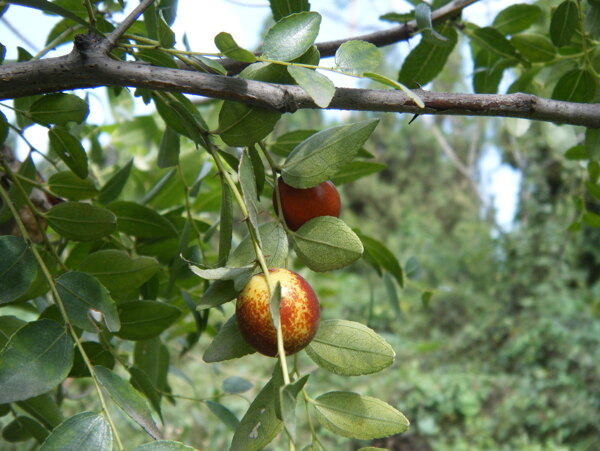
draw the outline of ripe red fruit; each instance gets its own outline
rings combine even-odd
[[[324,182],[314,187],[306,189],[295,188],[285,183],[280,176],[278,179],[278,185],[282,210],[284,219],[287,225],[292,231],[296,231],[306,222],[316,217],[323,216],[330,216],[339,217],[341,206],[341,202],[339,194],[334,184],[330,181]],[[273,202],[276,212],[278,212],[276,193],[274,191],[273,196]]]
[[[320,309],[317,297],[312,288],[305,279],[295,272],[283,268],[269,269],[270,276],[275,286],[278,281],[281,285],[281,293],[280,314],[283,338],[286,355],[294,354],[308,345],[313,338],[317,330],[320,316]],[[263,272],[252,277],[238,297],[236,307],[236,318],[239,329],[244,339],[259,352],[265,355],[273,357],[277,356],[277,332],[273,324],[270,309],[270,301],[267,283]]]

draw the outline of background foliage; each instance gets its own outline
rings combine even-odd
[[[300,373],[310,373],[311,394],[343,389],[383,399],[404,413],[412,424],[407,433],[373,441],[343,438],[321,427],[318,435],[325,449],[355,449],[370,445],[394,449],[568,449],[591,450],[598,446],[600,405],[600,288],[598,147],[596,131],[543,123],[463,118],[417,118],[413,123],[385,114],[355,160],[332,177],[342,192],[344,221],[358,234],[367,250],[365,257],[340,271],[314,274],[297,258],[290,259],[290,267],[304,274],[320,297],[323,320],[340,318],[365,324],[377,331],[396,351],[395,364],[378,374],[345,378],[322,370],[302,352],[293,363]],[[229,210],[221,179],[209,152],[196,146],[198,130],[221,130],[220,156],[236,172],[241,146],[237,121],[245,107],[211,100],[194,105],[181,95],[108,88],[111,124],[86,123],[87,103],[80,97],[53,94],[1,104],[0,138],[6,138],[3,154],[2,186],[52,277],[73,326],[93,364],[102,366],[95,378],[112,400],[100,400],[88,369],[66,330],[42,270],[22,238],[6,202],[1,206],[0,277],[0,408],[3,449],[37,448],[52,431],[94,429],[99,449],[110,439],[110,429],[93,413],[108,409],[128,450],[159,435],[202,449],[228,448],[238,423],[273,371],[270,359],[256,355],[210,364],[202,358],[234,309],[228,299],[205,295],[210,283],[195,276],[180,257],[212,267],[225,263],[223,228],[231,226],[233,250],[248,232],[240,210]],[[398,80],[412,89],[432,81],[431,90],[523,91],[563,100],[591,102],[598,99],[598,2],[565,0],[512,6],[499,13],[491,27],[480,28],[460,20],[427,30],[427,14],[419,18],[425,35],[398,67],[387,59],[381,73],[399,72]],[[264,144],[279,162],[310,133],[297,130],[318,130],[373,119],[372,113],[355,113],[344,122],[306,111],[280,117],[268,113],[240,129],[255,133],[257,123],[273,131]],[[516,217],[508,227],[499,225],[485,188],[483,164],[492,152],[521,175]],[[174,2],[161,2],[129,31],[172,48],[170,30]],[[23,162],[11,158],[23,129],[34,123],[51,126],[48,149],[32,149]],[[36,397],[29,397],[18,370],[41,353],[43,372],[29,382]],[[271,219],[271,184],[268,178],[256,188],[262,192],[256,213],[260,224]],[[174,63],[168,53],[147,49],[136,52],[138,58],[161,66]],[[297,410],[297,444],[311,443],[311,427]],[[64,18],[48,39],[73,40],[72,20]],[[154,102],[158,112],[140,114],[133,108],[135,95]],[[401,271],[377,258],[378,242],[400,261]],[[82,297],[104,316],[103,326],[90,322]],[[231,57],[253,59],[221,35]],[[55,2],[86,20],[88,10],[67,2]],[[3,399],[15,386],[25,394],[18,400]],[[283,433],[271,445],[274,450],[288,447]],[[274,47],[268,57],[292,60],[298,55],[279,54]],[[391,12],[385,20],[403,22],[411,17]],[[27,343],[52,343],[46,354]],[[66,375],[59,359],[74,359]],[[4,346],[17,335],[22,348]],[[119,3],[100,2],[107,10],[119,8]],[[103,15],[97,27],[113,28]],[[327,100],[327,86],[316,93]],[[419,64],[433,56],[434,65]],[[21,49],[21,60],[32,57]],[[30,211],[41,211],[36,222]]]

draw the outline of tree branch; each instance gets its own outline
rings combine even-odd
[[[137,19],[155,0],[144,0],[118,25],[106,39],[104,42],[104,50],[107,52],[113,48],[121,37],[127,30]]]
[[[319,108],[299,86],[275,84],[202,73],[188,70],[158,67],[136,62],[115,61],[103,53],[103,40],[95,35],[76,35],[75,48],[69,55],[42,60],[8,64],[0,66],[0,100],[59,91],[106,86],[138,87],[156,90],[173,91],[247,103],[251,105],[283,112],[291,112],[301,109],[315,109]],[[378,111],[420,114],[489,116],[514,117],[600,128],[600,104],[584,104],[551,100],[527,94],[493,95],[437,93],[421,90],[417,91],[427,107],[421,109],[401,91],[387,90],[337,88],[328,109]]]

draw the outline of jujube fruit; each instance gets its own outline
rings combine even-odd
[[[283,217],[287,225],[292,231],[296,231],[306,222],[316,217],[323,216],[330,216],[339,217],[341,206],[340,196],[334,184],[330,181],[326,181],[314,187],[305,189],[295,188],[285,183],[280,176],[278,179],[278,186]],[[278,206],[275,190],[273,196],[273,202],[276,212],[278,212]]]
[[[320,313],[319,303],[315,292],[305,279],[295,272],[283,268],[269,269],[270,277],[275,287],[278,281],[281,286],[280,317],[285,351],[287,355],[294,354],[308,345],[313,338],[318,328]],[[236,309],[236,316],[238,327],[244,339],[255,349],[262,354],[274,357],[278,354],[277,345],[277,332],[273,324],[270,308],[270,300],[267,282],[263,272],[252,277],[237,298]]]

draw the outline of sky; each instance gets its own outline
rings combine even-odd
[[[192,49],[208,52],[217,52],[213,39],[215,35],[222,31],[230,32],[241,46],[250,49],[258,48],[261,38],[260,33],[271,13],[266,0],[213,0],[206,2],[195,0],[179,0],[179,13],[173,28],[180,43],[185,32]],[[388,12],[408,12],[413,7],[405,1],[395,0],[312,0],[313,8],[322,13],[323,18],[318,41],[325,41],[345,36],[353,36],[388,28],[391,24],[379,20],[379,16]],[[495,206],[497,223],[504,229],[509,229],[514,217],[520,181],[520,173],[501,163],[499,149],[487,148],[480,165],[480,187],[486,199]],[[11,6],[0,23],[0,40],[7,48],[7,60],[16,58],[16,45],[24,47],[33,54],[42,49],[48,32],[57,19],[32,9],[18,6]],[[481,26],[488,25],[499,10],[519,1],[515,0],[486,0],[472,5],[465,9],[464,18]],[[104,123],[111,119],[104,116],[104,101],[96,90],[90,100],[91,108],[89,120],[95,123]],[[32,126],[26,130],[26,137],[40,150],[47,147],[46,129],[40,126]],[[332,79],[337,86],[355,86],[355,79],[341,76]],[[402,57],[417,43],[413,41],[399,44],[398,58]],[[13,33],[8,26],[7,22],[16,28],[26,30],[26,41]],[[70,46],[62,46],[47,56],[57,56],[70,52]],[[20,152],[27,152],[21,141]],[[338,7],[350,3],[348,8]],[[137,108],[144,109],[141,103]],[[137,2],[129,2],[133,6]]]

